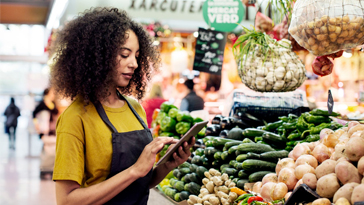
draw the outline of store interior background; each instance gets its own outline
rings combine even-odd
[[[159,26],[161,30],[160,36],[155,38],[154,46],[158,46],[161,53],[163,66],[159,75],[155,77],[154,82],[163,84],[164,98],[175,102],[178,106],[178,100],[183,96],[178,96],[178,92],[173,92],[177,86],[181,77],[193,74],[194,45],[196,40],[198,27],[207,28],[202,16],[202,11],[198,9],[204,1],[200,0],[168,0],[164,5],[166,9],[163,13],[157,10],[162,7],[163,0],[46,0],[1,0],[0,5],[0,128],[2,132],[5,118],[2,114],[10,101],[10,97],[14,97],[21,111],[18,128],[23,131],[17,134],[22,136],[17,140],[23,140],[27,143],[21,147],[24,155],[31,156],[37,156],[40,151],[40,141],[35,134],[32,128],[31,114],[37,103],[41,100],[43,91],[48,85],[51,60],[52,55],[49,49],[47,50],[49,39],[55,38],[51,34],[79,13],[91,7],[102,6],[112,6],[127,10],[130,15],[138,21],[149,26]],[[344,56],[334,60],[335,67],[332,74],[325,77],[318,77],[313,74],[311,66],[314,56],[306,52],[297,53],[306,65],[308,79],[299,89],[306,92],[307,99],[311,107],[327,108],[327,93],[329,89],[332,91],[335,103],[334,110],[343,114],[354,112],[364,113],[364,109],[361,105],[364,100],[364,53],[357,50],[346,50]],[[205,109],[211,116],[228,113],[227,101],[231,101],[231,93],[236,89],[251,92],[241,81],[238,75],[236,64],[232,52],[232,41],[241,30],[237,27],[229,36],[225,51],[224,62],[221,78],[205,73],[200,73],[197,82],[196,89],[205,99]],[[254,24],[256,8],[249,7],[246,17],[241,24],[247,27]],[[57,105],[61,110],[66,108],[69,103],[68,99],[57,99]],[[263,7],[262,12],[267,14],[265,2],[258,2]],[[2,142],[7,142],[7,137],[2,133]],[[8,153],[3,150],[0,154],[3,156]],[[0,148],[7,150],[7,144]],[[4,183],[0,183],[1,189],[5,187]],[[157,9],[151,6],[155,2]],[[5,168],[1,167],[3,173]],[[30,141],[34,145],[29,145]]]

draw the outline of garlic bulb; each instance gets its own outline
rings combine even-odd
[[[276,81],[273,87],[273,90],[276,91],[280,91],[283,87],[285,83],[285,81],[279,80],[280,81]]]
[[[273,72],[268,72],[268,73],[265,78],[269,84],[274,84],[274,83],[276,80],[276,78]]]
[[[267,75],[268,71],[269,70],[265,67],[261,67],[257,69],[256,68],[256,72],[257,76],[264,77]]]
[[[277,67],[274,72],[275,76],[277,79],[278,80],[282,80],[284,77],[286,73],[286,69],[284,67],[280,66],[281,67]]]

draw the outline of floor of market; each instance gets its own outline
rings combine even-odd
[[[9,143],[8,136],[4,133],[3,124],[5,123],[0,123],[0,163],[0,205],[17,205],[21,204],[34,205],[56,205],[55,192],[55,183],[51,180],[40,180],[40,170],[39,172],[40,159],[39,157],[42,146],[42,142],[36,134],[30,134],[28,127],[28,121],[26,116],[19,117],[15,150],[9,148]],[[148,205],[163,205],[174,204],[167,199],[155,190],[151,189]]]

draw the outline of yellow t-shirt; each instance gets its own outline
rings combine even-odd
[[[97,112],[95,106],[91,103],[84,108],[83,100],[77,99],[61,114],[57,122],[56,134],[57,136],[55,164],[53,174],[53,180],[70,180],[75,181],[83,187],[87,187],[91,185],[99,183],[105,180],[109,173],[111,167],[112,147],[112,131],[103,121]],[[122,108],[111,108],[104,106],[103,107],[110,121],[119,132],[127,132],[135,130],[143,130],[142,126],[130,109],[126,102]],[[128,97],[125,97],[143,120],[146,124],[146,115],[144,110],[138,102]]]

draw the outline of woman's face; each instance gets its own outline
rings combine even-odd
[[[126,41],[124,45],[122,45],[118,55],[117,58],[118,63],[116,69],[116,74],[114,78],[114,81],[118,87],[126,87],[133,76],[133,74],[135,70],[138,66],[137,59],[139,55],[139,45],[138,38],[135,33],[131,30],[129,30],[126,35],[128,36]]]

